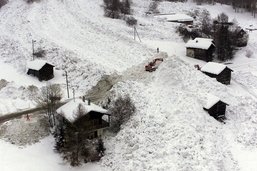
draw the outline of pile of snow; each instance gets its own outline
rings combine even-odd
[[[36,98],[34,97],[30,97],[30,93],[26,87],[22,86],[20,86],[12,82],[10,82],[0,89],[0,115],[15,112],[20,111],[20,110],[32,108],[36,106],[36,104],[33,98]]]
[[[25,148],[20,148],[15,145],[10,144],[1,140],[0,141],[0,155],[1,153],[0,167],[2,171],[18,171],[16,170],[25,171],[31,170],[42,171],[50,170],[53,171],[83,171],[87,170],[94,171],[103,171],[103,169],[98,165],[94,163],[90,163],[84,164],[79,167],[72,167],[65,163],[61,157],[58,153],[54,152],[53,147],[55,142],[53,137],[50,136],[43,139],[38,143],[31,146],[23,147]]]
[[[232,97],[232,90],[221,84],[215,82],[211,79],[187,64],[177,58],[172,57],[165,60],[156,71],[152,73],[154,75],[150,84],[139,83],[134,81],[123,82],[115,85],[112,91],[116,96],[121,95],[129,94],[136,106],[137,111],[130,121],[125,124],[123,128],[116,137],[110,138],[105,141],[107,149],[106,154],[101,163],[113,170],[122,170],[124,167],[127,170],[154,170],[158,169],[163,170],[217,170],[221,169],[230,170],[238,170],[238,165],[231,153],[229,145],[226,141],[226,137],[223,133],[223,124],[221,124],[207,114],[202,108],[206,101],[209,92],[223,98],[231,100],[237,99]]]
[[[20,146],[30,145],[40,141],[43,138],[49,135],[49,128],[48,119],[43,115],[35,114],[37,115],[29,115],[29,121],[25,115],[24,118],[19,119],[15,119],[4,123],[4,124],[0,126],[0,138],[5,140],[13,144]]]

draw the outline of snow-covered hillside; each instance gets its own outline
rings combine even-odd
[[[254,66],[257,62],[257,31],[250,32],[249,46],[240,49],[229,66],[233,69],[231,85],[225,86],[206,76],[194,68],[194,64],[205,64],[203,62],[185,57],[185,51],[184,42],[175,31],[177,24],[169,23],[146,14],[152,0],[133,0],[132,9],[138,23],[137,27],[142,43],[133,40],[133,28],[127,26],[124,21],[103,17],[102,0],[43,0],[39,3],[27,4],[22,0],[9,0],[9,3],[0,9],[0,63],[1,69],[0,78],[8,81],[7,85],[0,89],[0,114],[34,106],[33,101],[29,98],[26,89],[28,85],[44,86],[47,82],[40,82],[35,78],[26,75],[26,63],[31,60],[31,41],[36,39],[35,48],[43,48],[46,52],[46,59],[55,65],[56,77],[52,83],[59,83],[65,88],[64,70],[68,71],[71,86],[76,89],[78,94],[84,93],[97,83],[103,75],[124,74],[123,80],[114,85],[110,92],[113,97],[129,94],[137,107],[137,111],[130,121],[124,125],[122,130],[114,137],[105,137],[106,154],[99,163],[82,165],[78,170],[164,170],[179,170],[183,171],[192,170],[198,171],[207,170],[225,170],[232,171],[237,170],[248,171],[257,170],[255,162],[257,158],[257,83],[257,70]],[[53,145],[53,139],[49,137],[41,142],[31,146],[21,149],[0,140],[0,170],[8,171],[17,170],[19,164],[20,171],[35,170],[38,166],[42,170],[77,170],[60,161],[60,157],[52,151]],[[161,2],[159,8],[160,13],[186,13],[197,8],[207,8],[213,17],[222,11],[227,13],[231,19],[236,18],[243,28],[247,28],[250,24],[257,28],[257,21],[248,14],[239,13],[235,14],[232,8],[225,5],[205,6],[197,6],[191,3],[183,3]],[[227,118],[226,124],[218,122],[207,114],[202,108],[206,103],[208,94],[213,94],[229,104],[226,114]],[[147,73],[143,71],[145,63],[154,56],[157,47],[170,54],[155,72]],[[251,58],[247,58],[246,53],[250,50],[254,52]],[[16,161],[23,157],[22,162]]]

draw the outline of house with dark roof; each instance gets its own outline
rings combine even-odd
[[[83,97],[83,101],[82,99],[76,99],[69,102],[62,106],[56,110],[55,121],[57,130],[64,130],[64,133],[69,128],[71,132],[78,133],[81,137],[85,138],[90,139],[101,137],[102,133],[103,135],[103,130],[109,127],[110,123],[110,115],[107,110],[99,106],[94,104],[88,100],[87,102]]]
[[[226,66],[226,65],[218,63],[213,62],[209,62],[201,68],[201,71],[207,75],[213,78],[216,78],[217,81],[223,84],[227,84],[226,85],[230,84],[231,78],[231,72],[233,72],[234,71]]]
[[[218,120],[222,120],[221,121],[225,119],[226,106],[228,105],[228,104],[222,101],[217,97],[212,95],[209,95],[207,99],[207,101],[204,107],[202,108],[205,110],[213,117]]]
[[[215,46],[213,40],[214,39],[200,38],[196,38],[193,40],[189,40],[186,44],[186,54],[189,58],[190,57],[202,60],[208,62],[213,60],[213,54],[215,50]]]
[[[28,62],[27,66],[28,70],[27,68],[27,74],[30,75],[37,77],[39,80],[40,81],[44,80],[46,81],[52,79],[54,76],[54,69],[53,71],[54,65],[51,64],[43,60],[35,60],[33,61]]]

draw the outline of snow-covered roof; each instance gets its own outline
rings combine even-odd
[[[211,45],[215,45],[213,43],[213,39],[203,38],[196,38],[193,40],[189,40],[186,44],[185,46],[188,48],[193,48],[202,49],[206,50],[210,48]]]
[[[163,18],[170,22],[184,22],[193,21],[194,19],[192,17],[185,14],[170,14],[168,15],[160,15],[156,16],[159,18]]]
[[[212,107],[217,103],[220,101],[226,104],[227,105],[229,105],[225,102],[220,100],[218,97],[211,94],[207,94],[207,100],[204,106],[204,108],[208,110]]]
[[[78,108],[78,107],[81,103],[85,111],[85,114],[87,114],[92,111],[93,111],[101,113],[108,113],[106,109],[104,109],[101,107],[96,105],[91,102],[90,101],[90,105],[88,105],[88,101],[83,102],[82,99],[76,99],[74,100],[76,101],[72,100],[59,108],[58,108],[56,112],[59,114],[63,115],[68,121],[73,122],[78,118],[77,112]]]
[[[221,73],[227,66],[223,64],[213,62],[209,62],[201,68],[201,71],[217,75]]]
[[[44,60],[36,60],[28,62],[27,67],[28,69],[39,70],[46,64],[49,64],[53,66],[53,65]]]
[[[213,106],[218,102],[221,100],[217,97],[213,95],[209,94],[208,93],[207,101],[204,107],[204,108],[208,110],[209,109]]]

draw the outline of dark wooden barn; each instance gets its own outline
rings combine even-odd
[[[214,96],[209,96],[208,99],[207,104],[202,108],[205,110],[212,116],[216,119],[221,121],[225,119],[226,106],[228,105],[228,104],[220,100],[218,97]]]
[[[63,126],[71,128],[74,133],[78,132],[80,136],[84,137],[82,138],[92,139],[100,137],[103,133],[103,130],[109,127],[110,125],[110,114],[108,114],[107,110],[104,109],[94,104],[89,101],[85,101],[85,102],[80,99],[76,99],[75,101],[71,101],[57,109],[56,113],[56,126],[60,128],[65,127]]]
[[[54,66],[51,64],[50,64],[43,60],[36,60],[29,62],[27,67],[28,67],[27,73],[28,75],[32,75],[38,78],[40,82],[41,81],[44,80],[46,81],[52,79],[54,76],[54,68],[53,70]]]
[[[202,38],[196,38],[193,40],[189,40],[186,45],[186,54],[189,58],[190,57],[202,60],[208,62],[213,60],[213,54],[215,50],[215,46],[213,41],[212,39]]]
[[[207,75],[213,78],[216,78],[217,81],[223,84],[227,84],[226,85],[230,84],[231,78],[231,72],[233,72],[233,70],[229,68],[225,65],[218,63],[210,62],[209,61],[206,65],[201,68],[201,71]]]

